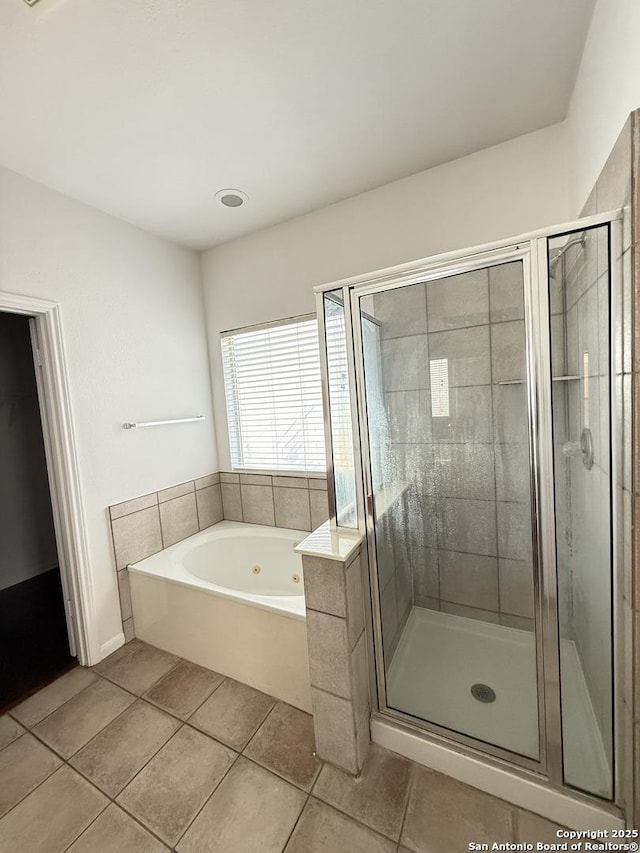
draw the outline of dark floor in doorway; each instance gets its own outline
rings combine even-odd
[[[70,654],[59,568],[56,568],[0,591],[0,713],[51,681],[75,664],[75,660]]]

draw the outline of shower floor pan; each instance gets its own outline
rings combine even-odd
[[[418,718],[531,758],[538,758],[537,680],[535,639],[533,633],[417,607],[414,606],[394,655],[387,678],[387,706]],[[603,796],[608,794],[609,769],[600,733],[574,642],[563,640],[561,648],[563,675],[565,777],[568,783]],[[477,684],[489,686],[495,693],[495,701],[486,703],[474,698],[470,689]]]

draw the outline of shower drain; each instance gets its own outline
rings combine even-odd
[[[472,685],[470,692],[475,699],[484,703],[493,703],[496,699],[496,692],[489,686],[482,683],[477,683]]]

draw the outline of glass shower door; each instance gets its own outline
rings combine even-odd
[[[551,324],[552,385],[554,420],[554,467],[562,728],[563,742],[563,772],[565,784],[610,800],[613,795],[613,698],[612,541],[610,303],[609,224],[556,236],[547,241]]]
[[[540,760],[529,418],[523,262],[518,260],[358,297],[369,466],[367,477],[375,543],[375,602],[381,637],[382,690],[386,709],[534,761]]]

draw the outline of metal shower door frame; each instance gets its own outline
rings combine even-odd
[[[351,289],[351,313],[355,321],[352,326],[357,394],[363,484],[366,497],[366,525],[374,630],[376,676],[380,713],[401,723],[427,731],[433,735],[519,766],[528,770],[546,775],[548,762],[547,751],[548,734],[544,723],[548,711],[545,687],[559,665],[557,654],[547,661],[548,649],[543,648],[542,615],[543,584],[540,576],[539,539],[540,526],[538,509],[541,481],[539,474],[539,455],[536,451],[536,431],[540,416],[540,409],[535,391],[540,382],[533,372],[544,366],[544,354],[533,352],[535,342],[545,338],[535,332],[544,318],[537,317],[539,309],[534,286],[535,276],[532,268],[536,267],[537,259],[530,241],[520,241],[515,244],[488,251],[461,256],[454,261],[416,270],[415,275],[381,283],[357,285]],[[532,538],[534,593],[536,612],[536,669],[537,675],[539,760],[534,759],[426,721],[421,721],[391,707],[387,703],[382,645],[382,626],[378,580],[373,491],[371,475],[363,344],[358,318],[361,298],[416,284],[425,283],[510,262],[520,262],[522,267],[525,314],[527,373],[527,413],[529,428],[532,530],[537,533]],[[555,719],[560,720],[559,707]]]
[[[377,715],[411,731],[423,734],[451,748],[488,759],[501,766],[546,780],[554,787],[565,790],[563,772],[555,517],[553,440],[547,239],[571,231],[606,224],[611,226],[612,246],[619,242],[621,210],[546,228],[518,237],[439,256],[316,287],[319,307],[325,291],[342,289],[344,305],[348,306],[346,327],[351,387],[356,391],[355,417],[353,421],[357,486],[360,502],[359,525],[367,540],[371,594],[374,661],[371,674],[372,697],[377,697]],[[359,323],[361,297],[514,261],[523,262],[530,460],[538,687],[538,716],[540,755],[537,761],[436,725],[421,721],[388,707],[386,702],[376,550],[362,337]],[[612,250],[609,259],[611,286],[611,324],[613,328],[619,266]],[[612,520],[614,548],[613,576],[615,611],[618,603],[615,533],[619,523],[613,488]],[[606,806],[601,799],[571,788],[571,795]],[[614,642],[617,660],[619,653],[619,619],[614,610]],[[615,460],[616,431],[611,426],[612,454]],[[612,412],[615,382],[611,383]],[[614,744],[620,744],[616,725]],[[616,777],[620,763],[614,759]],[[619,801],[619,788],[617,784],[615,801]],[[330,512],[335,520],[335,506]]]

